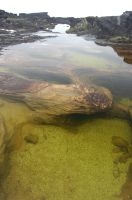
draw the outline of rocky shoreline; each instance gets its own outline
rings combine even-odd
[[[26,13],[21,13],[18,15],[11,13],[5,12],[4,10],[0,10],[0,49],[7,46],[12,45],[18,44],[22,43],[33,42],[37,40],[44,39],[48,37],[44,37],[31,34],[38,31],[44,31],[48,32],[55,27],[55,25],[59,23],[64,24],[76,25],[75,24],[75,23],[80,21],[80,18],[76,19],[73,17],[66,18],[56,17],[50,17],[47,12],[34,13],[24,14]]]
[[[98,17],[88,17],[82,18],[80,22],[77,23],[68,30],[68,32],[73,33],[75,33],[79,35],[89,34],[93,35],[98,39],[104,39],[111,42],[116,43],[132,43],[132,22],[131,24],[132,18],[132,11],[127,11],[122,14],[123,15],[118,16],[114,16]]]
[[[31,42],[42,39],[47,38],[43,36],[33,35],[32,33],[43,30],[44,31],[49,31],[55,27],[55,25],[59,23],[64,24],[69,24],[70,28],[66,33],[74,33],[78,35],[91,35],[95,37],[95,43],[99,45],[106,46],[110,46],[116,51],[118,55],[124,57],[124,61],[131,65],[132,61],[132,58],[131,60],[132,52],[132,11],[128,11],[124,12],[121,16],[95,17],[76,18],[72,17],[62,18],[64,17],[50,17],[47,12],[34,13],[24,14],[26,13],[21,13],[18,15],[11,13],[5,12],[4,10],[0,10],[0,51],[4,47],[17,44]]]
[[[95,37],[95,43],[102,46],[110,46],[116,51],[119,56],[124,57],[124,61],[129,64],[132,64],[132,58],[131,60],[132,52],[132,11],[125,11],[121,16],[95,17],[90,17],[82,18],[81,21],[70,27],[70,29],[66,32],[69,33],[74,33],[78,35],[78,36],[87,35],[91,35]]]

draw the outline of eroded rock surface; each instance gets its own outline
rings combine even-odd
[[[19,101],[23,101],[26,104],[33,110],[40,114],[42,116],[46,114],[54,116],[66,115],[75,113],[84,114],[90,114],[104,111],[110,108],[112,104],[112,96],[109,90],[100,87],[92,86],[85,87],[84,85],[74,84],[66,85],[62,85],[52,84],[45,82],[38,82],[32,81],[22,78],[6,73],[0,73],[0,94],[5,97],[16,99]]]

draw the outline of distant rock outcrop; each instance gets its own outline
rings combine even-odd
[[[81,22],[77,23],[73,26],[72,25],[71,29],[68,31],[72,33],[83,34],[91,34],[96,36],[97,38],[106,39],[116,36],[125,36],[131,38],[132,36],[132,11],[126,11],[121,16],[117,16],[99,17],[89,17],[83,18],[82,17]]]
[[[33,13],[28,14],[24,13],[21,13],[18,15],[10,13],[8,13],[2,10],[0,10],[0,29],[12,29],[21,32],[32,32],[41,30],[45,30],[45,29],[50,27],[54,27],[52,23],[52,17],[51,19],[47,12]]]

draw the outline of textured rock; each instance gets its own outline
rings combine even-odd
[[[108,39],[114,36],[126,36],[130,39],[132,36],[132,22],[131,24],[132,18],[132,11],[126,11],[128,12],[124,12],[121,16],[95,17],[91,17],[81,18],[83,19],[79,22],[76,21],[76,25],[75,23],[70,29],[69,32],[80,34],[90,34],[94,35],[98,38],[103,39]],[[129,42],[127,41],[129,40],[125,41],[123,42]],[[123,37],[122,39],[124,40]]]
[[[86,87],[83,85],[78,85],[74,84],[64,85],[50,84],[46,82],[35,82],[23,79],[23,78],[16,77],[10,74],[4,73],[0,73],[0,94],[5,96],[9,98],[16,99],[25,103],[33,110],[37,112],[41,116],[46,114],[54,116],[57,116],[77,113],[82,114],[89,114],[106,111],[111,108],[112,102],[112,96],[109,90],[100,87],[90,86]]]

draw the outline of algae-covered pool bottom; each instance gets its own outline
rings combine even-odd
[[[29,110],[23,104],[3,101],[1,104],[1,112],[5,119],[8,132],[16,132],[16,138],[14,144],[15,148],[10,155],[9,166],[7,166],[8,170],[7,174],[1,184],[0,200],[4,200],[79,200],[117,200],[122,199],[120,195],[122,186],[125,182],[129,163],[131,159],[124,163],[115,162],[121,153],[113,152],[112,137],[115,136],[119,136],[126,140],[130,143],[131,139],[131,129],[127,121],[115,118],[111,119],[98,118],[88,119],[82,124],[65,128],[63,127],[52,125],[36,125],[28,121],[30,114]],[[29,135],[37,136],[37,141],[24,140]],[[18,128],[12,128],[17,126],[17,124],[23,124]],[[27,123],[23,121],[27,119]]]

